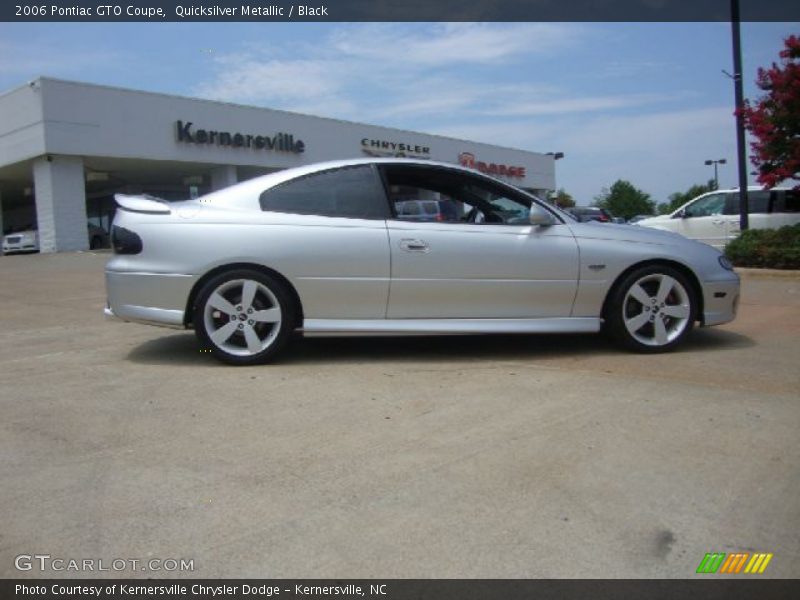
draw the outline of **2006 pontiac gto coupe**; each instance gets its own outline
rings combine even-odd
[[[537,198],[494,178],[454,165],[406,159],[373,159],[330,162],[290,169],[255,178],[190,201],[168,203],[151,197],[118,195],[112,237],[115,254],[106,267],[108,302],[105,314],[129,321],[195,329],[201,343],[222,361],[240,365],[266,362],[278,353],[292,333],[331,335],[597,332],[603,328],[627,348],[644,352],[670,351],[684,339],[697,321],[705,327],[733,320],[739,299],[739,279],[726,259],[712,247],[671,233],[624,225],[580,223]],[[398,217],[397,205],[414,200],[436,200],[440,209],[433,221],[428,215]]]

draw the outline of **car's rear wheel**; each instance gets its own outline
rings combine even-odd
[[[697,309],[691,284],[680,271],[665,265],[653,265],[638,269],[629,274],[616,288],[607,307],[605,316],[609,331],[620,343],[630,349],[641,352],[662,352],[672,350],[686,337],[693,327]]]
[[[295,321],[292,300],[283,283],[266,274],[250,270],[237,270],[221,274],[208,281],[199,292],[193,315],[196,333],[202,344],[221,360],[234,365],[249,365],[267,362],[281,350],[289,338]]]

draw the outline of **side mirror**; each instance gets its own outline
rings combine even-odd
[[[682,209],[681,211],[676,214],[676,218],[685,219],[689,216],[686,210],[687,209]]]
[[[555,217],[548,211],[542,208],[535,203],[532,202],[529,213],[529,221],[531,225],[542,227],[548,227],[554,225],[556,221]]]

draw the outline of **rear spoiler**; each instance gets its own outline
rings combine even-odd
[[[170,214],[171,210],[169,204],[165,201],[149,195],[137,195],[115,194],[115,201],[120,208],[127,211],[148,214]]]

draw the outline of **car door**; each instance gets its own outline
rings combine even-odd
[[[716,192],[701,196],[685,206],[684,208],[673,215],[674,225],[671,229],[691,239],[697,240],[719,248],[725,245],[727,237],[727,220],[724,214],[726,202],[726,192]]]
[[[565,317],[570,315],[577,287],[579,260],[577,243],[568,226],[562,223],[548,227],[530,226],[527,216],[531,199],[509,187],[501,186],[488,179],[441,167],[384,165],[383,170],[391,204],[406,194],[438,201],[443,208],[441,221],[431,222],[391,218],[387,222],[391,256],[391,280],[387,319],[507,318]]]
[[[774,227],[771,211],[772,199],[777,193],[766,190],[760,191],[748,191],[748,224],[751,229],[760,229]],[[740,193],[731,191],[727,196],[725,209],[723,218],[725,222],[725,244],[740,235]]]

